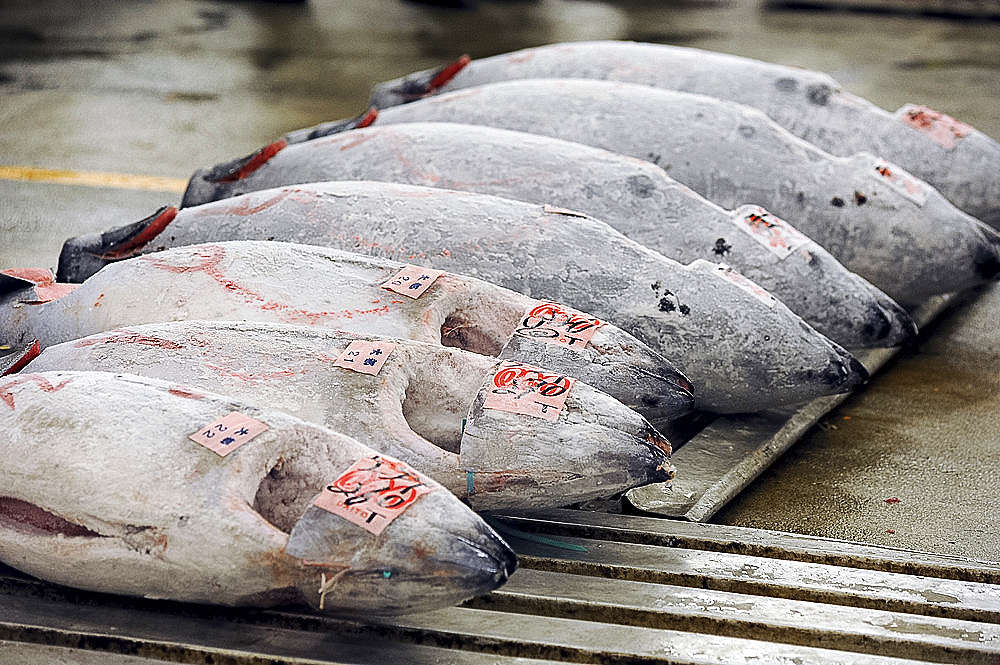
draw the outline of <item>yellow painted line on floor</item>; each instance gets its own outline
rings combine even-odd
[[[183,193],[187,185],[186,179],[102,172],[62,170],[31,167],[7,166],[0,165],[0,180],[13,180],[95,187],[141,190],[177,193]]]

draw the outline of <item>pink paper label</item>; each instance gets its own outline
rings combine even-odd
[[[266,424],[238,412],[233,412],[205,426],[197,432],[189,436],[190,439],[208,448],[219,455],[224,457],[268,429]]]
[[[601,321],[579,311],[548,301],[541,301],[525,314],[514,334],[520,336],[539,339],[577,349],[584,349],[598,328],[605,324]]]
[[[735,212],[732,218],[735,223],[755,240],[767,248],[782,260],[799,248],[810,242],[809,238],[783,220],[773,215],[759,206],[745,206]]]
[[[444,274],[444,270],[438,270],[411,265],[407,265],[389,280],[380,285],[384,288],[415,299],[421,296],[437,278]]]
[[[333,365],[365,374],[377,375],[396,346],[392,343],[381,341],[371,342],[359,340],[353,340],[339,356]]]
[[[547,372],[539,368],[515,361],[507,360],[501,363],[498,369],[488,382],[484,408],[532,416],[551,421],[556,421],[576,380],[571,377]]]
[[[956,145],[958,140],[973,132],[973,127],[952,117],[924,106],[908,105],[899,110],[898,116],[905,124],[917,130],[925,133],[938,144],[947,149],[951,149]]]
[[[877,159],[873,165],[873,173],[876,178],[919,206],[925,204],[928,194],[925,185],[919,180],[899,167],[891,164],[882,159]]]
[[[717,268],[717,274],[724,279],[735,284],[745,291],[749,293],[768,306],[773,308],[776,300],[769,292],[735,270],[727,266],[719,265]]]
[[[314,502],[316,506],[335,514],[375,534],[379,534],[397,517],[413,504],[421,495],[434,491],[427,478],[403,462],[385,456],[377,455],[356,462],[331,484],[327,486]]]

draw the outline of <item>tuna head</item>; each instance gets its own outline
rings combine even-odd
[[[504,583],[517,566],[516,555],[483,521],[468,519],[455,522],[442,518],[455,510],[453,496],[443,491],[423,496],[388,526],[395,532],[390,538],[372,537],[357,528],[348,533],[342,527],[343,518],[312,504],[292,528],[285,552],[302,560],[305,567],[316,572],[299,587],[302,596],[313,606],[322,611],[386,615],[433,609],[459,603],[472,596],[490,592]],[[398,483],[399,473],[391,470],[386,476]],[[388,496],[388,502],[405,500],[401,494]]]
[[[262,606],[304,599],[338,612],[394,613],[447,606],[502,584],[515,567],[515,554],[468,507],[424,475],[345,436],[278,411],[263,409],[222,396],[151,379],[100,372],[46,372],[11,376],[0,382],[0,452],[9,460],[0,479],[0,561],[47,580],[96,591],[215,604]],[[338,488],[333,504],[313,505],[314,497],[331,493],[327,487]],[[317,519],[316,510],[331,510],[325,519]],[[293,531],[295,548],[287,549]]]
[[[500,359],[529,360],[534,364],[555,371],[570,373],[576,378],[605,392],[653,422],[672,421],[690,412],[694,407],[694,386],[686,376],[658,354],[644,351],[647,347],[614,326],[602,327],[602,336],[590,344],[589,362],[581,362],[581,352],[568,346],[553,343],[530,336],[533,329],[522,332],[522,327],[508,340],[499,355]],[[616,357],[627,357],[631,362],[615,362]]]
[[[643,418],[604,393],[574,379],[519,362],[501,360],[487,378],[471,406],[461,439],[461,463],[467,485],[467,499],[470,505],[501,509],[546,502],[555,496],[564,496],[564,505],[612,495],[632,487],[671,480],[675,471],[669,461],[671,444]]]

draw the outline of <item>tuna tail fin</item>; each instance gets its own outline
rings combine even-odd
[[[114,228],[99,234],[91,234],[71,238],[64,242],[59,259],[57,271],[57,281],[69,283],[81,283],[109,263],[137,255],[172,222],[178,212],[175,206],[164,206],[149,216],[131,224]]]
[[[415,101],[431,95],[435,93],[450,81],[472,61],[469,55],[463,55],[452,63],[436,69],[417,72],[401,78],[376,85],[371,96],[371,103],[374,108],[382,109]]]
[[[0,295],[4,295],[25,289],[35,287],[35,282],[5,271],[0,271]]]
[[[19,372],[23,368],[40,353],[40,346],[38,340],[37,339],[8,354],[0,356],[0,376],[5,376]],[[3,350],[4,346],[0,346],[0,350]]]
[[[288,144],[295,144],[344,132],[353,129],[364,128],[373,124],[377,118],[378,112],[375,107],[370,107],[365,112],[353,118],[323,123],[315,126],[290,132],[284,135],[283,140]]]
[[[233,195],[231,184],[236,183],[254,173],[289,144],[283,138],[259,149],[250,155],[198,170],[192,175],[182,198],[181,207],[185,208],[213,201]]]

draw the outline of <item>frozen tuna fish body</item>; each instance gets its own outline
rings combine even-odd
[[[536,79],[503,82],[441,95],[382,112],[378,124],[423,121],[462,122],[525,131],[583,143],[656,163],[673,177],[722,207],[733,208],[743,203],[759,204],[820,244],[849,269],[865,277],[896,300],[910,305],[932,295],[969,288],[1000,276],[1000,235],[952,205],[928,184],[867,153],[840,159],[798,138],[756,109],[704,96],[609,81]],[[741,263],[738,252],[729,252],[728,260],[794,306],[793,296],[778,290]],[[891,180],[880,176],[878,168],[900,173]],[[894,256],[907,256],[906,270],[900,270]]]
[[[300,202],[345,203],[338,198],[300,192],[286,197],[282,205],[268,207],[266,199],[254,215],[235,215],[247,225],[233,223],[233,213],[200,221],[198,215],[183,210],[151,247],[156,250],[177,240],[181,247],[109,265],[64,298],[38,305],[21,305],[17,292],[10,294],[0,314],[11,343],[40,339],[43,346],[126,325],[184,319],[238,319],[290,323],[392,336],[464,348],[482,354],[515,358],[574,376],[602,390],[653,420],[672,420],[690,411],[693,405],[692,383],[661,355],[611,323],[598,327],[587,344],[578,344],[569,352],[518,338],[528,314],[539,307],[539,301],[488,282],[451,273],[424,273],[398,277],[407,264],[424,262],[428,257],[405,251],[397,254],[401,262],[319,247],[277,242],[227,242],[213,245],[183,246],[197,234],[227,237],[287,237],[329,244],[335,239],[331,226],[308,215],[322,211]],[[68,242],[62,254],[89,254],[90,239],[83,237]],[[429,283],[418,298],[410,288],[400,288],[406,295],[385,288],[401,284]]]
[[[95,591],[229,605],[267,605],[304,599],[319,607],[323,580],[337,577],[337,584],[326,591],[324,609],[391,614],[451,605],[502,584],[515,567],[515,556],[506,544],[453,495],[419,472],[409,469],[408,504],[394,514],[378,515],[382,530],[378,535],[336,513],[324,520],[299,521],[316,510],[309,506],[354,465],[404,468],[398,463],[345,436],[285,414],[193,388],[134,376],[97,372],[46,372],[13,375],[0,381],[0,447],[6,460],[0,484],[0,558],[7,564],[50,581]],[[235,440],[221,446],[224,456],[206,446],[208,434],[228,428]],[[294,553],[290,547],[302,540],[325,543]],[[235,412],[238,423],[218,420]]]
[[[607,395],[577,380],[558,418],[550,421],[523,414],[494,413],[471,407],[496,366],[495,358],[408,340],[276,324],[237,322],[180,321],[118,329],[46,348],[24,371],[108,369],[193,385],[256,403],[264,403],[344,434],[420,469],[480,511],[505,507],[557,506],[611,495],[645,483],[669,481],[673,472],[669,464],[670,444],[641,417]],[[474,471],[479,488],[470,480]]]
[[[843,156],[866,151],[896,163],[935,187],[958,208],[996,228],[1000,228],[1000,143],[962,122],[927,107],[907,104],[893,114],[843,90],[836,80],[824,73],[720,53],[684,47],[616,41],[601,41],[547,45],[469,62],[462,61],[441,71],[420,72],[375,86],[372,103],[381,108],[414,101],[433,94],[515,79],[542,78],[577,78],[615,80],[705,95],[758,108],[792,133],[833,154]]]
[[[586,255],[568,258],[562,273],[580,272],[583,280],[563,280],[547,266],[506,272],[506,287],[532,294],[535,288],[570,306],[621,326],[671,361],[695,384],[695,406],[712,411],[752,411],[852,389],[867,378],[857,363],[846,365],[842,350],[806,325],[771,296],[760,297],[727,278],[733,274],[695,271],[667,259],[627,239],[611,240],[612,229],[591,220],[602,232],[589,247],[603,246],[601,257]],[[294,263],[281,258],[282,242],[235,241],[176,248],[108,265],[69,296],[94,302],[104,290],[100,284],[116,273],[113,282],[131,285],[115,305],[123,308],[113,325],[101,325],[97,330],[143,322],[135,318],[136,305],[155,301],[160,293],[170,293],[168,303],[180,313],[170,318],[265,320],[342,327],[348,318],[354,326],[366,311],[380,312],[386,306],[363,299],[348,307],[341,298],[333,303],[334,289],[318,289],[315,273],[307,274],[305,256],[324,264],[335,250],[297,245],[285,248],[293,253]],[[431,330],[439,331],[452,310],[441,310],[420,320],[429,321]],[[265,282],[263,271],[284,264],[295,268],[279,269],[274,292]],[[110,311],[110,301],[93,311],[104,318]],[[197,268],[211,258],[209,274]],[[512,254],[503,252],[499,263],[512,261]],[[830,367],[840,367],[845,370],[828,374]],[[498,261],[485,261],[483,271]],[[404,336],[389,330],[380,334]]]
[[[294,182],[363,178],[479,192],[571,209],[597,217],[628,237],[684,263],[701,258],[731,262],[776,295],[808,323],[848,347],[894,345],[913,338],[913,323],[888,297],[853,277],[827,253],[816,245],[780,258],[764,247],[743,218],[735,218],[674,180],[654,165],[611,152],[553,138],[481,126],[428,122],[375,127],[286,147],[239,181],[213,182],[214,169],[197,172],[190,182],[184,199],[189,204]]]

